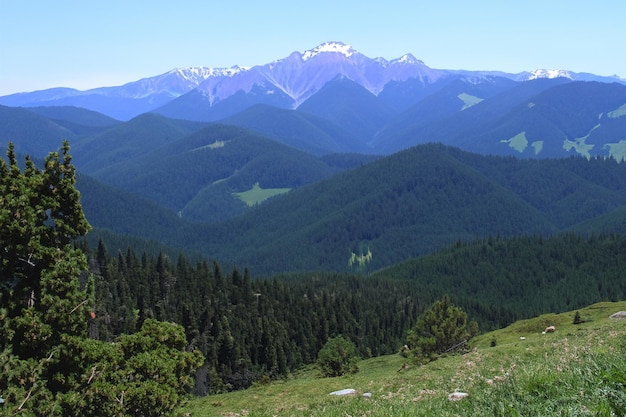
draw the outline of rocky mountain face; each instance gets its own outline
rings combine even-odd
[[[341,76],[345,77],[362,86],[374,94],[380,93],[386,84],[392,81],[404,81],[410,78],[415,78],[427,85],[444,76],[445,72],[431,69],[410,54],[391,61],[381,58],[371,59],[342,43],[326,43],[303,53],[295,52],[286,58],[268,64],[253,67],[228,79],[224,77],[212,77],[203,82],[198,88],[213,103],[223,100],[242,90],[248,92],[256,85],[267,86],[266,94],[274,94],[277,89],[293,99],[293,106],[296,107],[322,88],[325,84]]]

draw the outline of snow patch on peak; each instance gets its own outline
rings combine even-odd
[[[406,64],[415,65],[419,64],[423,64],[423,61],[416,59],[412,54],[408,53],[397,59],[392,61],[393,63]]]
[[[542,78],[554,79],[555,78],[564,78],[573,79],[572,75],[569,71],[556,69],[549,70],[547,69],[538,69],[531,72],[529,80],[532,80]]]
[[[338,53],[342,54],[346,57],[350,57],[352,55],[356,52],[351,46],[340,42],[327,42],[322,44],[311,50],[305,51],[302,55],[302,60],[306,61],[322,53]]]
[[[175,74],[186,80],[193,81],[203,81],[210,77],[219,77],[223,76],[227,77],[231,77],[241,72],[249,70],[248,68],[236,66],[228,68],[220,68],[198,67],[183,67],[175,69],[169,72]]]

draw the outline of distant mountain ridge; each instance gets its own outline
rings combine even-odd
[[[480,154],[516,156],[526,158],[558,158],[578,155],[588,158],[611,158],[619,162],[626,160],[626,84],[570,80],[566,78],[539,78],[521,83],[502,77],[475,79],[445,77],[425,86],[416,77],[403,82],[391,81],[377,96],[348,77],[339,77],[329,81],[295,110],[286,105],[293,100],[284,93],[265,96],[270,102],[255,103],[256,94],[238,93],[211,107],[198,88],[174,101],[187,115],[220,117],[215,122],[247,129],[252,133],[317,156],[339,153],[388,155],[419,144],[442,143]],[[63,106],[19,108],[0,105],[0,144],[13,141],[18,151],[41,157],[65,138],[71,140],[76,151],[90,149],[88,165],[122,162],[132,156],[176,140],[180,133],[189,134],[207,125],[207,121],[196,121],[194,117],[168,117],[156,112],[145,113],[124,123],[79,107]]]
[[[544,152],[564,142],[560,135],[580,139],[574,145],[592,152],[613,142],[606,139],[611,132],[621,138],[626,129],[626,85],[541,79],[519,84],[513,88],[502,85],[466,90],[464,84],[448,85],[416,112],[425,115],[432,109],[440,119],[394,135],[405,150],[382,158],[345,153],[316,156],[294,149],[295,140],[323,145],[318,139],[324,134],[330,147],[351,141],[333,141],[341,136],[330,123],[300,112],[259,106],[237,116],[240,122],[252,124],[250,128],[170,119],[156,114],[144,114],[128,122],[102,126],[110,122],[80,108],[54,108],[32,110],[0,106],[0,137],[13,138],[17,151],[39,157],[56,148],[63,138],[70,138],[76,169],[104,183],[99,185],[84,178],[79,186],[89,221],[95,228],[161,242],[171,247],[203,253],[228,263],[248,266],[259,273],[300,270],[343,270],[369,259],[368,270],[373,271],[453,243],[485,236],[541,235],[570,230],[622,232],[626,201],[626,165],[604,157],[543,159],[531,157],[537,148],[531,145],[521,152],[515,149],[525,137],[530,145],[545,134]],[[410,146],[405,140],[445,138],[469,141],[471,146],[493,143],[489,157],[441,145]],[[498,149],[526,158],[492,156]],[[280,129],[257,124],[259,119],[276,122]],[[475,105],[469,95],[488,97]],[[306,128],[310,138],[304,135],[290,136],[292,131],[299,132]],[[616,152],[613,158],[623,162],[625,154]],[[274,197],[250,196],[261,191]],[[262,136],[252,129],[268,129]],[[468,94],[462,100],[458,97],[460,90]],[[501,142],[512,134],[517,140]],[[523,127],[536,126],[537,132]],[[557,136],[549,144],[547,137]]]
[[[200,67],[177,68],[161,75],[142,79],[119,86],[103,87],[82,91],[70,88],[55,88],[31,92],[19,93],[0,97],[0,104],[13,107],[66,106],[76,106],[99,112],[119,120],[127,120],[163,105],[195,88],[208,77],[215,76],[223,76],[236,73],[238,68],[224,69],[216,69]]]
[[[55,88],[38,91],[13,94],[0,97],[0,104],[13,107],[58,106],[77,106],[96,111],[117,119],[126,120],[146,112],[156,111],[169,117],[208,121],[230,116],[246,107],[237,106],[236,102],[245,96],[245,104],[271,104],[279,107],[294,109],[318,91],[327,83],[339,77],[345,77],[360,85],[375,95],[379,95],[389,83],[416,80],[425,87],[443,79],[501,77],[522,81],[538,78],[566,77],[573,80],[612,82],[625,82],[617,77],[605,77],[584,73],[575,73],[564,70],[540,70],[515,74],[493,71],[468,71],[432,69],[408,53],[397,59],[369,58],[343,42],[327,42],[305,52],[294,52],[287,57],[269,63],[248,68],[236,66],[229,68],[190,67],[174,69],[163,74],[142,79],[119,86],[103,87],[81,91],[69,88]],[[200,102],[209,109],[220,104],[231,109],[202,114],[192,113],[186,117],[191,102],[196,107]]]

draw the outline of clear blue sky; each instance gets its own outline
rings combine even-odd
[[[626,77],[626,0],[530,0],[520,1],[498,0],[401,1],[281,0],[166,0],[0,0],[0,95],[62,86],[82,89],[120,84],[164,73],[173,68],[191,66],[224,67],[264,64],[287,56],[294,51],[304,51],[326,41],[341,41],[370,57],[398,58],[405,53],[411,53],[430,67],[441,69],[497,70],[518,72],[540,68],[568,70]]]

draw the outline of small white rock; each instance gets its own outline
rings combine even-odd
[[[335,391],[330,393],[329,395],[335,395],[339,396],[344,395],[349,395],[357,393],[355,389],[342,389],[344,390]]]
[[[456,391],[448,395],[448,400],[453,401],[458,401],[463,399],[467,397],[470,394],[463,392]]]

